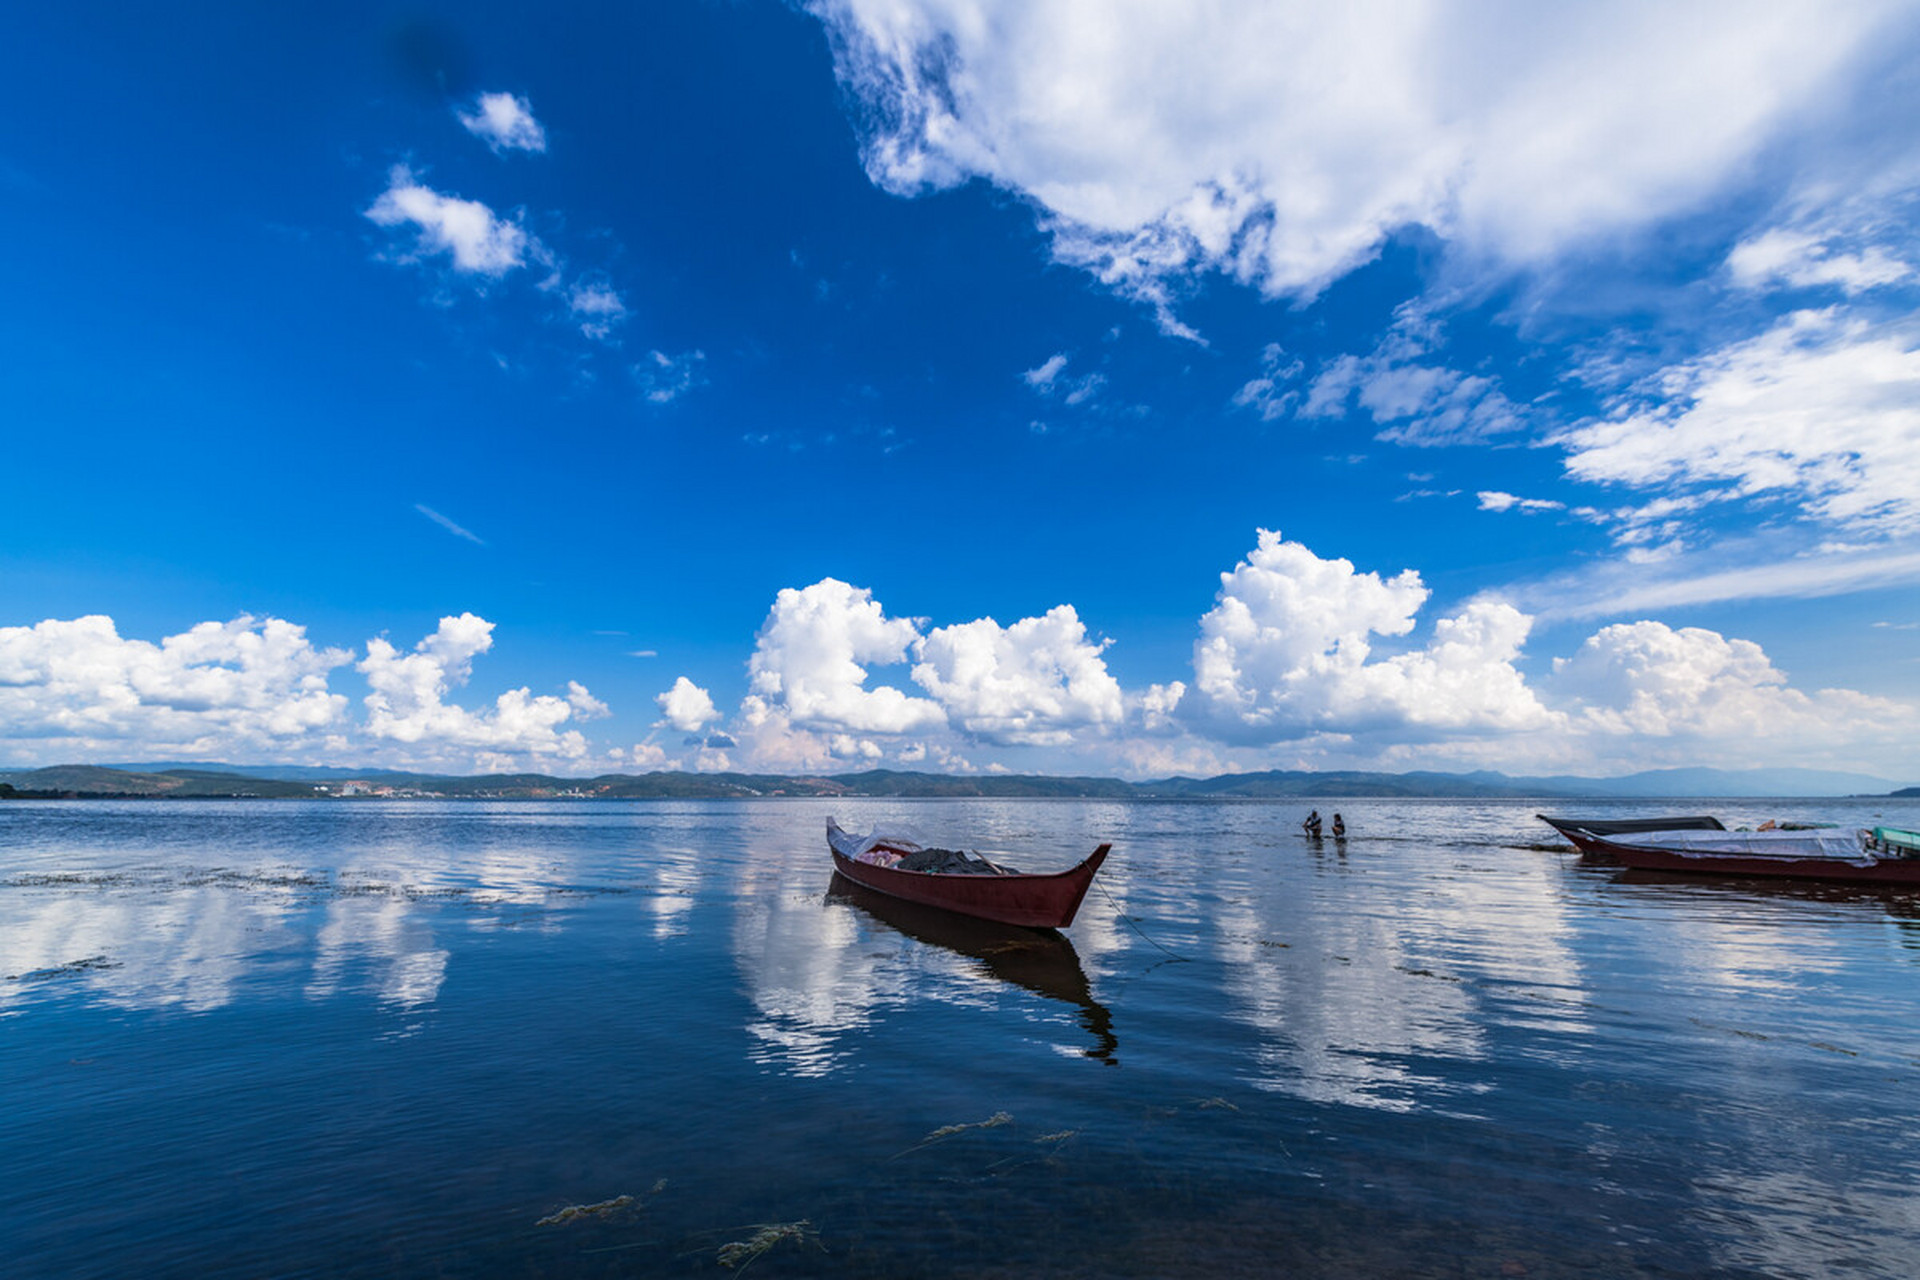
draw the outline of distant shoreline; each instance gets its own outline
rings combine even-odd
[[[0,773],[0,800],[550,800],[900,799],[1285,800],[1314,803],[1339,799],[1450,799],[1588,801],[1633,801],[1693,799],[1920,799],[1920,788],[1868,777],[1803,770],[1726,771],[1703,769],[1653,771],[1612,779],[1568,777],[1528,778],[1481,772],[1471,774],[1278,771],[1132,782],[1111,778],[1032,775],[961,776],[882,770],[827,776],[663,772],[563,778],[539,774],[439,775],[294,766],[182,766],[147,769],[70,765]]]

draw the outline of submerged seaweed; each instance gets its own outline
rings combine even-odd
[[[715,1259],[723,1266],[743,1269],[782,1241],[791,1240],[800,1244],[818,1244],[818,1236],[809,1219],[802,1219],[791,1223],[758,1224],[754,1235],[745,1240],[730,1242],[720,1247]]]
[[[969,1131],[996,1128],[1012,1123],[1013,1118],[1009,1112],[999,1111],[983,1121],[944,1125],[932,1131],[917,1143],[897,1153],[889,1160],[896,1160],[957,1135]]]
[[[920,1145],[924,1145],[965,1131],[998,1127],[1012,1122],[1012,1115],[1002,1110],[985,1120],[977,1122],[953,1124],[940,1127],[926,1135]]]
[[[56,966],[7,976],[8,981],[39,981],[91,971],[116,969],[122,967],[121,962],[114,961],[103,954],[72,961]]]
[[[588,1218],[609,1218],[633,1207],[636,1202],[632,1195],[622,1195],[615,1198],[589,1205],[569,1205],[536,1222],[536,1226],[559,1225]]]
[[[661,1178],[642,1196],[627,1194],[597,1203],[569,1205],[537,1221],[536,1226],[562,1225],[587,1219],[613,1220],[626,1217],[645,1208],[649,1201],[665,1189],[668,1180]]]

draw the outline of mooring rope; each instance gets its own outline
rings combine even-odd
[[[1179,954],[1153,938],[1133,920],[1127,914],[1102,883],[1097,880],[1093,881],[1113,907],[1116,913],[1124,922],[1144,939],[1154,946],[1167,954],[1174,962],[1191,962],[1190,958]]]

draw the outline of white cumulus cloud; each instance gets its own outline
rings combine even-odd
[[[741,756],[752,763],[754,768],[787,773],[813,772],[831,768],[835,760],[827,739],[821,734],[795,727],[785,707],[750,693],[742,701],[739,714],[730,725],[730,735],[737,743]]]
[[[1115,726],[1124,714],[1124,695],[1100,657],[1105,645],[1092,642],[1072,605],[1059,605],[1040,617],[1023,619],[1003,628],[991,618],[931,630],[917,643],[913,678],[944,707],[951,722],[965,733],[993,742],[1034,745],[1062,745],[1072,740],[1075,729]]]
[[[921,632],[911,619],[888,618],[870,591],[829,577],[803,589],[782,588],[759,633],[749,667],[751,693],[780,706],[792,724],[804,729],[833,732],[901,734],[945,726],[946,718],[938,704],[889,686],[866,688],[867,666],[903,663]]]
[[[1848,689],[1800,690],[1754,641],[1647,619],[1603,627],[1533,680],[1518,665],[1534,619],[1509,603],[1482,598],[1438,619],[1424,646],[1376,655],[1376,637],[1408,636],[1429,596],[1416,574],[1367,574],[1262,530],[1258,548],[1223,578],[1216,606],[1202,619],[1191,686],[1157,685],[1129,700],[1140,734],[1116,743],[1111,755],[1137,774],[1192,770],[1211,760],[1220,768],[1498,768],[1510,773],[1609,772],[1709,763],[1731,768],[1796,764],[1900,774],[1916,706]]]
[[[414,747],[416,759],[472,757],[476,751],[502,762],[518,757],[578,759],[588,752],[585,738],[578,730],[558,728],[570,719],[604,714],[606,709],[579,683],[570,683],[568,696],[534,695],[525,687],[500,694],[490,709],[476,712],[444,701],[449,691],[469,680],[473,658],[491,648],[494,624],[471,613],[441,618],[436,631],[419,642],[411,653],[403,654],[383,638],[368,641],[366,658],[356,666],[369,685],[365,731],[368,736]]]
[[[458,118],[467,130],[484,141],[497,153],[515,150],[542,152],[546,150],[546,132],[534,116],[528,99],[506,92],[480,94],[472,110],[458,112]]]
[[[50,619],[29,627],[0,627],[0,743],[28,763],[49,763],[48,753],[71,759],[98,758],[100,754],[173,754],[206,759],[274,752],[339,726],[348,700],[328,689],[328,672],[352,660],[350,650],[314,648],[303,627],[284,620],[243,615],[228,622],[205,622],[156,643],[121,637],[112,618],[96,615],[68,620]]]
[[[1886,748],[1909,733],[1915,708],[1850,690],[1827,689],[1809,693],[1791,687],[1758,644],[1700,628],[1674,628],[1654,620],[1607,626],[1589,638],[1571,658],[1557,659],[1548,685],[1556,698],[1565,702],[1583,734],[1699,750],[1701,759],[1778,763],[1775,744],[1791,742],[1801,751],[1840,755]]]
[[[576,719],[585,720],[604,718],[611,715],[610,709],[602,702],[593,696],[585,686],[577,681],[569,680],[567,684],[568,692],[565,700],[571,708]]]
[[[697,733],[720,717],[710,694],[684,676],[680,676],[668,691],[657,696],[656,702],[662,711],[665,723],[675,731],[687,734]]]
[[[1261,529],[1256,550],[1225,575],[1214,607],[1202,619],[1193,657],[1194,681],[1181,705],[1182,718],[1231,742],[1276,742],[1331,731],[1474,732],[1536,728],[1553,722],[1514,664],[1530,631],[1531,619],[1507,603],[1477,602],[1438,622],[1429,647],[1375,660],[1370,637],[1408,635],[1429,593],[1412,569],[1390,578],[1357,571],[1350,561],[1322,559],[1303,546]]]

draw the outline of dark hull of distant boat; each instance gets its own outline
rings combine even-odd
[[[829,840],[835,868],[849,880],[887,896],[972,917],[1032,928],[1064,928],[1071,924],[1111,846],[1103,843],[1083,862],[1066,871],[1049,874],[951,874],[905,871],[862,862],[841,852]]]
[[[1725,829],[1714,819],[1679,819],[1648,820],[1639,825],[1544,818],[1588,857],[1642,870],[1689,874],[1920,886],[1920,858],[1876,857],[1863,851],[1859,858],[1755,856],[1704,850],[1663,847],[1650,844],[1627,844],[1606,837],[1657,831]],[[1595,827],[1613,827],[1602,834]]]
[[[1725,830],[1723,824],[1716,818],[1707,815],[1677,816],[1643,819],[1566,819],[1536,815],[1572,841],[1575,830],[1603,838],[1614,835],[1675,830]]]

